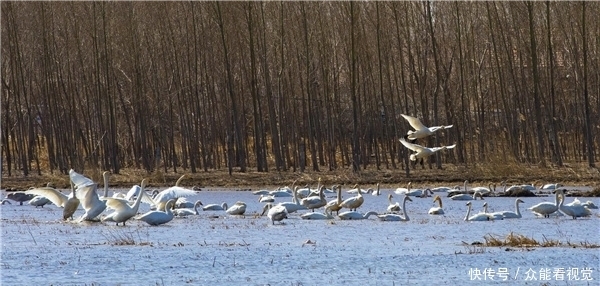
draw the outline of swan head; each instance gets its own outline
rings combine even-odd
[[[271,203],[268,203],[264,205],[261,215],[262,217],[270,208],[271,210],[272,205]]]
[[[520,199],[517,199],[516,202],[519,203],[524,203],[524,201]]]
[[[404,200],[408,201],[412,201],[412,199],[407,195],[405,195]]]
[[[466,203],[466,207],[467,206],[471,207],[472,203],[470,201]]]
[[[194,207],[198,207],[199,206],[204,204],[199,200],[197,200],[194,205]]]
[[[388,194],[388,198],[390,201],[393,197],[392,194]]]

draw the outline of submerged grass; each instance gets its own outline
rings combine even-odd
[[[558,240],[548,239],[544,236],[542,241],[538,241],[531,237],[528,237],[524,235],[511,232],[507,236],[503,238],[490,234],[484,235],[485,242],[484,246],[491,247],[502,247],[506,246],[517,247],[564,247],[566,246],[576,248],[576,247],[589,248],[600,248],[600,245],[587,242],[587,241],[577,244],[568,241],[564,243]]]

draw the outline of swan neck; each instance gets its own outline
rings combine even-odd
[[[518,198],[515,202],[516,213],[519,217],[521,215],[520,213],[519,204]]]
[[[465,221],[469,221],[468,220],[471,210],[471,206],[469,203],[468,208],[466,215],[464,219]]]
[[[405,196],[403,201],[403,205],[402,209],[404,217],[404,220],[408,220],[408,216],[406,210],[406,203],[408,199],[408,196]]]

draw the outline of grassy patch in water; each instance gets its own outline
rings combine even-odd
[[[589,248],[600,248],[600,245],[587,242],[588,241],[577,244],[568,241],[564,243],[558,240],[548,239],[544,237],[543,241],[538,241],[531,237],[528,237],[524,235],[511,232],[506,236],[504,238],[488,234],[484,236],[485,241],[484,246],[493,247],[502,247],[506,246],[517,247],[564,247],[566,246],[576,248],[576,247]]]

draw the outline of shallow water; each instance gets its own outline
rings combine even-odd
[[[538,218],[525,209],[542,201],[554,201],[553,197],[521,198],[526,202],[520,205],[523,218],[486,222],[465,222],[466,202],[449,200],[442,194],[446,216],[428,216],[427,211],[434,205],[431,198],[414,198],[406,206],[410,222],[382,222],[373,217],[360,221],[313,221],[300,219],[299,214],[307,212],[294,213],[281,225],[258,215],[264,206],[250,191],[203,191],[188,200],[193,201],[199,199],[205,204],[226,202],[230,205],[239,200],[249,204],[245,216],[229,216],[224,211],[201,212],[199,216],[176,218],[168,224],[154,227],[139,221],[129,221],[125,227],[111,224],[61,222],[62,209],[49,205],[37,209],[29,205],[2,205],[0,209],[2,232],[1,285],[81,285],[85,284],[106,285],[240,285],[419,285],[447,281],[473,285],[490,284],[519,285],[599,285],[600,248],[542,247],[529,248],[509,247],[482,247],[466,245],[476,241],[485,242],[484,235],[494,235],[501,238],[512,232],[539,240],[558,240],[563,243],[600,245],[600,217],[595,209],[593,217],[574,220],[566,217]],[[381,196],[365,195],[365,204],[358,210],[384,212],[388,204],[387,195],[391,190],[383,190]],[[514,210],[514,198],[487,197],[490,211]],[[483,201],[473,201],[475,212],[480,212]],[[124,239],[133,240],[135,245],[115,245]],[[276,198],[276,202],[291,201],[290,197]],[[581,198],[582,202],[591,199],[599,206],[598,198]],[[149,205],[142,204],[140,212],[148,211]],[[344,192],[344,199],[353,196]],[[80,208],[75,216],[84,214]]]

